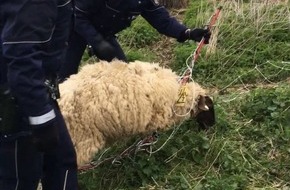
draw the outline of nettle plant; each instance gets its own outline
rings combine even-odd
[[[290,138],[290,131],[289,127],[290,121],[290,101],[289,97],[290,91],[289,84],[286,84],[278,88],[277,87],[261,89],[254,90],[247,99],[247,103],[246,101],[241,108],[242,113],[248,118],[252,119],[254,123],[258,125],[262,125],[266,124],[270,131],[271,130],[281,127],[285,128],[285,131],[288,131],[288,138]]]

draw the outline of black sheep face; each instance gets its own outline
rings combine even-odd
[[[214,125],[215,123],[215,116],[214,105],[212,99],[208,96],[200,96],[198,104],[198,112],[195,114],[194,115],[192,111],[192,117],[193,117],[199,125],[199,128],[204,130],[208,129]]]

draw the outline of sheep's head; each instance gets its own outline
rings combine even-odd
[[[203,88],[197,83],[193,81],[180,86],[179,88],[177,101],[175,103],[175,114],[183,116],[188,114],[186,113],[190,113],[187,117],[188,120],[190,118],[196,121],[199,125],[199,129],[207,129],[215,124],[215,116],[214,105],[212,99],[207,95],[207,91]]]
[[[200,129],[207,129],[215,124],[215,116],[214,105],[212,99],[208,96],[204,96],[200,95],[199,98],[197,106],[197,111],[195,112],[191,111],[191,117],[195,119],[199,125]]]

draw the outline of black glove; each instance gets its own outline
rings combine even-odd
[[[36,126],[33,128],[33,132],[32,141],[35,145],[37,149],[38,150],[42,152],[50,152],[52,151],[58,146],[59,142],[59,135],[57,126],[55,121],[52,121],[48,123],[43,125]]]
[[[189,37],[189,39],[193,40],[197,42],[200,42],[203,36],[204,38],[204,43],[207,44],[209,43],[209,40],[211,36],[211,33],[209,29],[196,28],[194,29],[187,30],[185,31]]]
[[[91,45],[93,49],[93,52],[99,59],[108,61],[109,62],[116,57],[115,52],[115,50],[113,46],[108,42],[99,34],[94,39],[93,45],[92,43]]]
[[[204,41],[205,44],[208,44],[209,42],[210,36],[211,38],[211,33],[209,29],[195,28],[193,29],[188,29],[183,32],[182,33],[179,38],[178,41],[180,42],[184,42],[184,41],[189,39],[193,40],[197,42],[200,42],[203,37],[204,37],[205,40]]]

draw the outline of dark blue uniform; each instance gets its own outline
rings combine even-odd
[[[16,132],[6,134],[6,132],[0,131],[0,190],[36,190],[38,184],[41,179],[43,190],[77,190],[77,175],[76,154],[72,142],[61,114],[58,108],[56,101],[49,96],[48,90],[44,83],[45,79],[49,76],[54,76],[59,69],[63,55],[63,51],[66,46],[72,14],[72,4],[71,0],[1,0],[0,5],[0,32],[1,36],[0,57],[0,89],[6,88],[14,98],[18,109],[16,120]],[[35,139],[33,131],[51,123],[56,123],[59,140],[59,144],[53,149],[40,151],[32,139]],[[9,107],[1,108],[1,113],[5,113]]]
[[[168,11],[164,7],[157,4],[152,0],[76,0],[76,10],[75,31],[72,36],[66,56],[65,64],[61,66],[60,77],[63,79],[67,78],[68,76],[77,72],[80,61],[86,46],[88,44],[93,47],[98,44],[95,37],[100,35],[114,47],[115,57],[121,60],[126,60],[124,53],[116,39],[115,34],[130,26],[132,21],[138,16],[140,15],[148,21],[158,32],[167,36],[175,38],[182,42],[181,36],[187,29],[187,27],[180,23],[174,18],[170,16]],[[110,61],[110,58],[103,57],[105,60]]]

